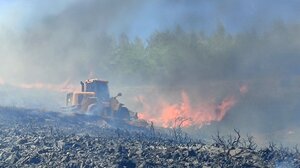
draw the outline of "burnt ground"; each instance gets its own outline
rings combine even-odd
[[[151,128],[139,129],[127,129],[111,127],[92,116],[83,116],[79,115],[73,116],[52,112],[48,112],[10,107],[0,107],[0,167],[233,167],[300,167],[300,154],[297,148],[287,148],[270,143],[269,146],[258,148],[251,136],[245,137],[241,137],[239,131],[235,130],[231,136],[221,136],[219,133],[212,137],[212,143],[205,143],[200,140],[193,140],[184,134],[180,128],[169,130],[169,133],[163,133]]]

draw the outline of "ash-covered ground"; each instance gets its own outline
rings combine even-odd
[[[63,115],[59,113],[15,108],[11,107],[2,107],[0,110],[0,167],[111,167],[300,167],[300,154],[297,148],[286,148],[272,143],[268,146],[259,148],[255,143],[252,136],[244,137],[240,137],[240,131],[234,130],[232,136],[221,136],[221,134],[217,134],[213,136],[211,142],[190,139],[180,128],[165,131],[151,128],[137,129],[127,129],[110,127],[102,123],[96,117],[77,115]]]

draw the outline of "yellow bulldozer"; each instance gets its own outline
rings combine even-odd
[[[66,110],[82,114],[83,113],[95,115],[99,116],[104,119],[122,120],[126,120],[128,121],[133,119],[137,119],[137,114],[133,112],[128,110],[128,108],[124,107],[124,104],[120,103],[116,98],[123,95],[120,93],[114,97],[110,97],[108,85],[108,81],[101,80],[97,79],[90,79],[83,82],[81,81],[81,92],[72,92],[67,94],[66,101]]]

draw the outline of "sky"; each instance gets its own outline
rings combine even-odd
[[[249,1],[239,0],[220,1],[216,0],[191,0],[187,1],[181,0],[145,0],[141,1],[135,0],[122,1],[118,0],[113,0],[110,2],[101,0],[97,5],[107,8],[116,9],[111,13],[117,13],[117,16],[112,18],[113,20],[108,28],[110,33],[115,34],[120,34],[124,32],[133,37],[138,36],[146,38],[152,33],[157,30],[172,28],[179,25],[189,30],[201,30],[208,33],[213,31],[217,24],[223,24],[227,30],[233,33],[249,29],[263,29],[271,24],[276,20],[280,20],[284,22],[292,22],[299,21],[300,9],[299,11],[300,1],[294,0],[279,0],[275,1],[271,0],[253,0]],[[90,3],[96,3],[92,0],[88,0],[83,2],[78,0],[65,0],[61,1],[57,0],[46,0],[42,1],[36,0],[0,0],[0,25],[14,31],[23,31],[37,24],[47,17],[60,15],[80,4],[84,6]],[[106,15],[107,19],[110,19],[110,15]]]

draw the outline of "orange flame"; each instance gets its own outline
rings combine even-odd
[[[4,85],[5,83],[5,82],[0,76],[0,85]]]
[[[66,80],[64,83],[60,84],[50,84],[38,82],[36,83],[25,83],[17,85],[14,85],[23,89],[41,89],[54,91],[61,92],[69,92],[73,91],[78,90],[78,87],[71,84],[70,85],[70,80]]]
[[[241,94],[245,94],[249,91],[248,86],[247,84],[242,84],[239,89],[239,90]]]
[[[218,121],[222,120],[230,109],[235,105],[237,101],[234,96],[226,97],[221,103],[217,104],[207,103],[209,104],[199,104],[195,106],[191,105],[189,96],[186,92],[182,91],[181,96],[181,102],[173,104],[161,98],[157,101],[157,105],[153,106],[149,105],[144,97],[140,96],[139,95],[138,100],[143,104],[144,110],[143,112],[139,113],[139,118],[144,119],[148,121],[152,121],[155,124],[167,128],[181,126],[179,127],[199,126],[203,126],[204,124],[208,124],[213,121]]]

